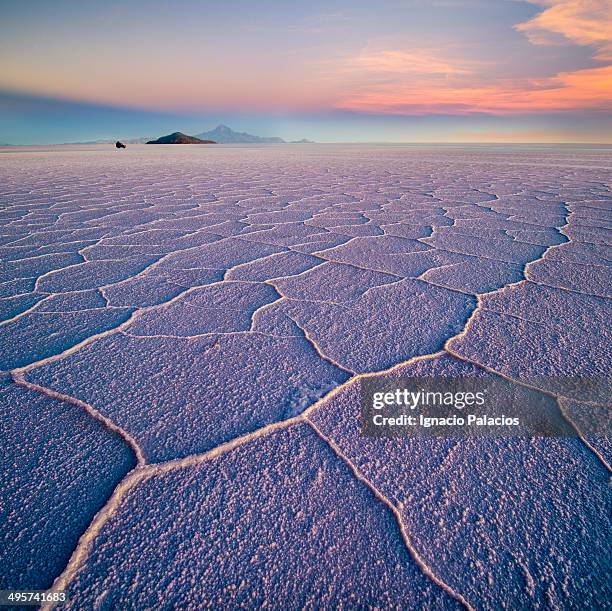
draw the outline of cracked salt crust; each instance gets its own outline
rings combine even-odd
[[[392,148],[373,156],[364,148],[312,147],[296,156],[293,149],[263,148],[256,159],[239,148],[177,152],[171,159],[134,146],[129,157],[99,151],[85,161],[69,150],[4,157],[0,175],[0,294],[2,366],[10,374],[3,397],[17,396],[32,419],[37,409],[62,410],[72,423],[84,418],[94,429],[70,451],[71,424],[55,431],[77,475],[87,466],[110,477],[105,501],[80,501],[60,516],[42,503],[37,521],[19,526],[29,540],[48,531],[82,535],[66,565],[37,565],[31,587],[69,588],[78,606],[113,601],[127,607],[150,601],[148,592],[163,579],[166,599],[188,608],[221,600],[229,604],[265,601],[388,606],[396,605],[497,608],[509,600],[533,607],[591,605],[605,592],[603,534],[609,527],[609,448],[591,432],[587,408],[560,388],[522,387],[541,396],[578,430],[576,439],[486,443],[412,440],[368,442],[353,435],[358,381],[382,370],[394,374],[467,371],[521,385],[525,374],[609,375],[609,253],[612,198],[606,177],[612,164],[608,151],[552,152],[524,155]],[[279,532],[257,529],[251,519],[261,512],[278,511]],[[26,540],[15,536],[16,523],[5,522],[3,536],[16,540],[16,554],[28,554]],[[160,561],[159,538],[182,552]],[[45,436],[37,433],[28,441],[32,452],[44,452]],[[240,515],[246,520],[244,536],[226,536]],[[113,543],[128,538],[140,553],[127,555]],[[211,576],[210,567],[244,577],[220,581]],[[68,499],[88,482],[77,476],[67,489]],[[90,461],[103,457],[102,443],[115,470]],[[215,521],[194,519],[204,506]],[[9,427],[16,417],[8,409],[1,420]],[[133,453],[132,472],[125,465],[125,452]],[[168,513],[163,498],[179,499]],[[341,511],[352,506],[350,520]]]

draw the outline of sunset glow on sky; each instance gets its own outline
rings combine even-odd
[[[103,138],[117,130],[123,136],[161,135],[166,129],[199,132],[224,122],[238,129],[290,139],[306,137],[322,141],[475,141],[612,142],[612,0],[386,0],[379,2],[336,0],[303,3],[231,0],[223,3],[184,1],[51,2],[27,0],[0,4],[0,141],[32,143]]]

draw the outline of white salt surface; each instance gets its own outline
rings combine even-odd
[[[560,381],[565,376],[610,377],[611,153],[609,149],[296,145],[191,147],[130,146],[121,152],[102,146],[0,150],[0,422],[8,451],[0,465],[3,497],[0,527],[0,588],[67,588],[74,608],[328,607],[481,608],[595,608],[610,600],[606,543],[610,538],[609,442],[598,434],[594,414],[609,414],[600,397],[574,397]],[[362,377],[391,369],[395,375],[501,375],[570,421],[578,434],[570,439],[372,440],[360,436],[358,388]]]

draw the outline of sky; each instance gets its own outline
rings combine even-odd
[[[0,143],[39,144],[115,138],[155,137],[174,131],[196,134],[222,123],[254,134],[329,142],[612,142],[612,0],[316,0],[300,3],[283,0],[227,0],[218,3],[199,0],[53,0],[0,0]]]

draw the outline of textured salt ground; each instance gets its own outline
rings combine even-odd
[[[45,297],[41,294],[25,293],[10,297],[0,298],[0,319],[7,320],[12,318],[28,310]]]
[[[334,263],[323,263],[319,262],[319,266],[288,278],[283,278],[271,281],[275,288],[284,296],[297,301],[313,301],[339,303],[349,302],[357,300],[374,287],[390,284],[397,282],[400,278],[391,275]]]
[[[304,302],[294,299],[289,299],[268,308],[256,322],[254,329],[269,333],[283,332],[277,328],[278,320],[282,326],[286,317],[296,322],[331,360],[348,370],[361,373],[382,370],[415,356],[434,352],[442,348],[446,338],[460,332],[475,304],[475,300],[470,296],[451,291],[416,280],[407,279],[396,283],[373,287],[349,303],[336,303],[316,300]],[[379,303],[385,303],[385,308],[376,308]]]
[[[141,337],[117,334],[98,340],[65,358],[34,369],[26,376],[29,381],[89,403],[134,437],[148,462],[158,462],[204,452],[220,444],[273,422],[294,416],[348,377],[344,371],[320,358],[307,341],[301,337],[271,337],[260,333],[214,334],[195,339],[187,339],[180,337]]]
[[[0,484],[3,492],[0,507],[0,589],[43,589],[51,587],[54,577],[60,573],[67,563],[80,535],[86,528],[98,510],[104,506],[114,488],[135,464],[135,457],[119,436],[111,432],[77,406],[49,398],[5,380],[0,385],[0,430],[4,448],[0,458]]]
[[[601,266],[597,267],[592,264],[576,263],[570,268],[561,262],[543,259],[532,265],[527,274],[527,278],[535,282],[579,292],[608,298],[612,296],[612,269],[608,266]]]
[[[499,239],[486,235],[479,237],[468,235],[454,231],[446,231],[441,230],[422,240],[426,244],[456,252],[474,256],[488,258],[510,263],[525,264],[540,257],[545,252],[545,247],[509,239]]]
[[[274,253],[266,258],[236,266],[225,275],[228,280],[241,280],[264,281],[270,279],[270,270],[272,269],[274,274],[278,276],[291,276],[300,274],[322,263],[318,258],[297,252]]]
[[[90,310],[67,312],[41,313],[33,311],[19,318],[0,326],[0,342],[2,349],[0,356],[0,369],[8,370],[24,366],[59,353],[94,335],[114,328],[128,320],[131,311],[125,308],[117,309],[100,308]]]
[[[79,254],[75,253],[43,254],[37,254],[34,246],[30,258],[18,259],[14,261],[4,260],[0,261],[0,281],[4,283],[12,281],[17,278],[23,278],[38,277],[44,273],[53,271],[70,265],[82,263],[83,259]]]
[[[321,250],[318,254],[323,258],[332,262],[343,263],[371,270],[379,271],[405,277],[416,277],[430,269],[440,266],[466,260],[465,256],[454,252],[440,251],[428,247],[420,241],[400,238],[393,236],[357,238],[333,248]]]
[[[509,376],[578,400],[606,404],[610,396],[610,366],[612,355],[609,332],[610,322],[610,307],[608,301],[594,296],[560,290],[556,288],[525,282],[481,298],[481,307],[470,322],[465,333],[449,342],[448,348],[454,354],[490,368]],[[585,384],[575,384],[576,379],[590,378],[597,382],[586,394]]]
[[[150,336],[191,337],[208,333],[228,333],[250,330],[253,313],[264,306],[277,300],[280,296],[273,287],[263,283],[226,281],[207,287],[197,288],[168,305],[142,315],[130,327],[130,334],[143,337]]]
[[[609,432],[612,428],[612,411],[609,404],[603,405],[597,405],[568,400],[560,400],[559,404],[563,412],[576,426],[580,431],[585,440],[589,443],[602,458],[607,465],[612,465],[612,437]]]
[[[426,271],[420,276],[421,279],[433,284],[448,288],[467,292],[473,294],[493,291],[502,286],[520,281],[523,277],[523,270],[519,265],[503,263],[499,261],[480,259],[476,257],[471,257],[464,262],[451,264],[434,268]]]
[[[184,292],[185,286],[179,283],[180,279],[172,275],[164,277],[156,274],[152,277],[131,278],[103,289],[103,294],[110,306],[124,306],[141,308],[166,303]],[[206,280],[213,282],[219,277],[214,271],[208,271],[208,278],[198,280],[203,284],[207,284]]]
[[[94,550],[68,590],[77,608],[99,605],[105,608],[183,607],[259,607],[268,603],[277,608],[335,607],[339,602],[356,609],[370,606],[446,608],[458,607],[455,601],[435,586],[416,568],[403,544],[397,524],[391,512],[380,507],[377,499],[306,425],[299,425],[247,444],[212,461],[150,477],[131,488],[93,542]]]
[[[363,475],[401,510],[401,518],[418,551],[432,571],[476,608],[498,608],[505,603],[515,608],[578,607],[578,599],[587,608],[595,607],[608,596],[609,549],[605,534],[611,530],[612,501],[608,487],[609,473],[592,453],[576,438],[400,439],[365,438],[360,431],[359,385],[355,384],[309,416],[316,426],[333,441]],[[445,355],[402,367],[393,373],[398,376],[491,376],[471,365]],[[553,399],[524,388],[525,404],[561,414]]]
[[[610,191],[608,151],[498,153],[497,151],[311,147],[229,148],[165,152],[133,146],[124,157],[102,149],[4,155],[0,193],[0,337],[3,369],[27,368],[15,376],[40,385],[27,390],[26,404],[66,405],[97,425],[105,417],[123,430],[122,450],[151,462],[184,460],[139,471],[125,478],[110,501],[111,484],[102,490],[108,502],[78,546],[75,541],[91,521],[93,504],[63,506],[61,515],[43,500],[39,504],[46,521],[27,522],[20,533],[18,553],[28,554],[28,540],[71,525],[73,556],[60,582],[100,595],[113,574],[112,595],[126,607],[138,607],[126,593],[132,587],[143,602],[161,579],[169,580],[171,594],[187,606],[216,601],[182,576],[189,570],[179,552],[190,547],[189,528],[209,528],[210,521],[189,522],[201,506],[227,466],[241,461],[240,476],[223,480],[225,495],[214,502],[214,533],[224,533],[238,521],[223,510],[243,498],[269,512],[298,497],[308,523],[326,525],[302,540],[298,518],[281,520],[288,544],[279,550],[265,548],[269,531],[253,526],[255,513],[244,515],[253,538],[221,536],[205,558],[213,565],[245,574],[253,568],[244,558],[262,559],[243,584],[219,594],[232,601],[271,601],[271,592],[309,602],[301,578],[306,574],[330,606],[366,600],[370,605],[451,606],[462,599],[479,608],[519,605],[575,607],[608,599],[604,543],[610,531],[605,463],[610,464],[609,440],[596,433],[609,413],[607,406],[587,403],[558,379],[572,375],[609,378]],[[583,438],[528,441],[479,441],[371,445],[354,437],[354,386],[334,391],[353,371],[368,374],[439,350],[522,382],[552,376],[541,388],[576,398],[558,402]],[[290,442],[278,423],[301,414],[328,393],[309,416],[327,440],[306,433]],[[130,512],[156,524],[169,512],[181,526],[166,530],[176,546],[163,547],[130,519]],[[332,473],[310,506],[291,476],[320,468]],[[45,587],[66,565],[67,545],[61,562],[38,567],[35,580]],[[324,521],[329,511],[342,512],[347,506],[358,529]],[[127,536],[138,542],[143,556],[119,557]],[[197,563],[189,577],[204,575],[211,592],[221,584]],[[69,449],[58,451],[64,467],[78,471]],[[258,497],[260,482],[277,481],[279,489]],[[444,361],[439,371],[473,365]],[[28,478],[24,463],[14,467],[24,482]],[[550,397],[543,395],[544,409],[558,409]],[[343,567],[355,578],[340,586]],[[34,483],[40,490],[46,475],[37,473]],[[91,452],[106,456],[91,439]]]

